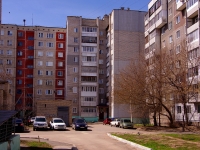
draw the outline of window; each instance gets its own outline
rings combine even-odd
[[[171,30],[172,28],[172,22],[169,22],[168,25],[168,29]]]
[[[99,79],[99,84],[103,84],[103,79]]]
[[[4,43],[4,41],[2,40],[0,40],[0,45],[3,45]]]
[[[42,47],[43,46],[43,42],[38,42],[38,46]]]
[[[45,94],[48,95],[52,95],[53,94],[53,90],[45,90]]]
[[[17,84],[20,85],[22,84],[22,80],[18,79],[20,80],[17,80]]]
[[[191,105],[187,105],[186,107],[187,109],[187,113],[191,113]]]
[[[73,93],[77,93],[77,87],[73,87]]]
[[[63,52],[58,52],[58,57],[63,57]]]
[[[104,70],[103,69],[99,69],[99,74],[104,74]]]
[[[37,95],[42,95],[42,90],[40,89],[37,90]]]
[[[180,45],[179,45],[177,46],[176,47],[176,54],[180,53],[181,49],[180,50]]]
[[[53,80],[46,80],[46,85],[53,85]]]
[[[94,52],[95,51],[95,47],[89,46],[83,46],[82,49],[83,52]]]
[[[77,99],[75,99],[77,98],[73,99],[73,103],[77,103]]]
[[[63,90],[57,90],[56,93],[57,91],[57,95],[63,95]]]
[[[53,75],[53,71],[46,71],[46,75],[48,76],[52,76]]]
[[[100,44],[103,44],[103,40],[100,40]]]
[[[176,62],[176,68],[180,68],[181,66],[181,61],[179,60],[177,61]]]
[[[103,36],[103,31],[100,31],[100,36]]]
[[[18,32],[18,37],[23,37],[23,32]]]
[[[200,105],[197,105],[197,112],[200,113]]]
[[[180,31],[179,29],[176,33],[176,38],[180,38]]]
[[[57,74],[59,76],[63,76],[63,71],[58,71]]]
[[[104,89],[103,88],[99,88],[99,94],[104,94]]]
[[[38,33],[38,37],[43,38],[43,33]]]
[[[82,27],[82,32],[97,32],[97,28],[95,27]]]
[[[7,46],[12,46],[12,40],[7,40]]]
[[[78,52],[78,47],[74,47],[74,52]]]
[[[8,35],[12,35],[13,34],[12,31],[8,31]]]
[[[43,75],[43,71],[42,70],[38,70],[38,75]]]
[[[63,81],[62,80],[58,80],[57,83],[58,86],[62,86],[63,85]]]
[[[34,46],[28,46],[28,50],[34,50]]]
[[[77,113],[77,107],[73,107],[73,113]]]
[[[18,51],[17,54],[17,56],[22,56],[23,54],[23,52],[22,51]]]
[[[169,12],[168,10],[169,13],[169,16],[172,15],[172,8],[169,8]]]
[[[37,84],[40,85],[42,85],[42,80],[37,80]]]
[[[73,80],[74,83],[77,83],[77,79],[78,81],[77,77],[74,77]]]
[[[78,71],[78,67],[74,67],[73,70],[73,72],[77,73]]]
[[[47,38],[53,38],[53,33],[47,33]]]
[[[176,24],[180,23],[180,16],[177,16],[176,19]]]
[[[103,54],[103,50],[99,50],[99,54]]]
[[[181,113],[181,106],[177,106],[177,113]]]
[[[58,34],[58,39],[64,39],[64,34]]]
[[[1,29],[1,35],[4,35],[4,30]]]
[[[63,67],[63,62],[58,62],[58,67]]]
[[[8,74],[12,74],[12,70],[11,69],[7,69],[6,72]],[[20,69],[21,73],[21,74],[18,75],[22,75],[22,71]]]
[[[0,65],[4,64],[3,63],[3,59],[0,59]],[[1,71],[0,70],[0,72],[1,72]]]
[[[199,30],[198,29],[194,31],[189,34],[188,33],[187,40],[188,38],[188,43],[190,43],[198,39],[199,37],[199,32],[198,34]]]
[[[12,60],[7,59],[7,65],[11,65],[12,64]]]
[[[47,47],[54,47],[54,43],[50,42],[47,42]]]
[[[78,32],[78,28],[74,28],[74,32]]]
[[[78,62],[78,57],[74,57],[74,62]]]
[[[38,52],[38,56],[43,56],[43,52],[39,51]]]
[[[99,59],[99,64],[103,64],[103,60],[101,59]]]
[[[169,36],[169,43],[172,43],[173,41],[173,36],[171,36],[173,35]]]
[[[196,48],[188,52],[188,58],[189,60],[194,59],[198,57],[198,49],[200,48]]]
[[[17,70],[17,74],[20,75],[22,75],[22,70]]]
[[[21,66],[22,64],[22,60],[18,60],[17,63],[17,65]]]
[[[43,61],[38,61],[38,66],[42,66],[43,65]]]
[[[7,55],[12,55],[12,50],[7,50]]]
[[[65,44],[61,43],[58,43],[58,48],[63,48],[63,45]]]
[[[3,50],[0,50],[0,55],[3,55]]]
[[[74,39],[75,44],[76,43],[78,43],[78,38],[76,36]]]
[[[53,66],[53,62],[47,61],[46,64],[46,66]]]
[[[51,57],[53,57],[53,52],[46,52],[46,56]]]

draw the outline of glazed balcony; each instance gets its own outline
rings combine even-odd
[[[199,10],[198,6],[199,8],[198,4],[199,4],[198,0],[193,1],[195,0],[189,0],[187,3],[187,18],[192,18],[197,15],[198,15],[198,8]]]

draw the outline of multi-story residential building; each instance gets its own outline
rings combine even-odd
[[[123,7],[120,9],[114,9],[109,16],[109,26],[107,30],[107,34],[108,40],[107,47],[108,51],[107,56],[107,73],[106,71],[107,77],[106,84],[107,86],[106,95],[109,102],[109,106],[110,112],[109,116],[114,117],[130,117],[130,112],[129,107],[131,107],[127,104],[119,104],[116,99],[114,92],[116,87],[115,80],[115,79],[119,74],[121,72],[119,71],[123,69],[132,61],[138,62],[138,60],[143,53],[144,45],[144,17],[146,13],[147,12],[131,10],[129,8],[125,9]],[[133,118],[140,118],[142,117],[138,114],[140,113],[135,112]]]
[[[15,106],[16,110],[33,111],[34,107],[38,100],[49,100],[64,99],[65,97],[64,93],[65,85],[65,68],[66,40],[66,28],[43,27],[39,26],[28,26],[6,25],[1,25],[1,45],[0,50],[1,76],[4,80],[8,80],[10,84],[10,94],[12,95],[12,99]]]
[[[104,72],[106,72],[106,66],[105,62],[106,54],[106,29],[108,25],[108,17],[106,14],[103,19],[98,18],[96,19],[87,19],[80,17],[68,16],[67,21],[67,61],[66,92],[66,99],[70,99],[73,100],[73,117],[83,117],[89,121],[97,121],[99,117],[103,119],[104,115],[102,111],[105,111],[105,114],[108,114],[107,109],[103,110],[101,106],[106,106],[107,103],[105,93],[105,80],[106,76]]]
[[[148,12],[145,17],[145,57],[148,62],[148,64],[152,65],[152,59],[156,53],[160,53],[165,52],[168,56],[173,55],[178,59],[182,52],[181,48],[187,49],[188,53],[188,60],[195,59],[198,57],[199,49],[199,23],[198,19],[199,15],[199,10],[198,8],[199,4],[199,0],[188,0],[186,3],[186,0],[151,0],[148,6]],[[171,101],[172,104],[170,109],[174,117],[175,121],[183,121],[183,115],[184,111],[183,104],[178,101],[176,94],[178,93],[171,93],[170,96],[173,101]],[[199,98],[194,100],[190,100],[187,104],[188,114],[189,121],[194,122],[199,122],[199,115],[200,111]],[[162,124],[167,124],[167,120],[164,116],[161,120]],[[183,47],[181,46],[184,41],[187,41],[187,47]],[[186,63],[182,60],[178,61],[183,63],[181,64]],[[187,69],[190,70],[190,68]]]

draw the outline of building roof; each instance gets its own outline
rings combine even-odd
[[[0,125],[1,125],[10,118],[16,115],[18,112],[13,110],[9,111],[4,110],[0,110]]]

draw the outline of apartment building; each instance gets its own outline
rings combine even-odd
[[[94,19],[88,19],[76,16],[67,16],[67,55],[66,62],[67,60],[66,79],[66,99],[70,99],[73,101],[72,110],[72,117],[84,117],[88,121],[98,121],[99,117],[103,119],[105,114],[107,118],[108,111],[107,107],[107,102],[105,94],[106,87],[104,83],[106,78],[106,68],[105,59],[107,54],[106,47],[106,29],[108,25],[108,17],[106,14],[101,20],[100,18]]]
[[[187,47],[185,47],[188,51],[188,56],[189,61],[198,57],[199,49],[199,23],[198,19],[199,15],[199,10],[198,8],[199,4],[199,0],[188,0],[186,3],[186,0],[151,0],[148,6],[148,12],[145,16],[145,57],[148,62],[148,64],[152,64],[152,59],[154,56],[156,54],[165,52],[168,56],[173,55],[178,58],[181,53],[181,45],[186,39],[187,43]],[[172,114],[176,121],[182,121],[183,117],[184,109],[182,103],[180,103],[174,93],[169,94],[171,98],[170,110],[172,110]],[[188,113],[189,121],[194,122],[199,122],[199,115],[200,111],[199,100],[190,100],[187,104]],[[167,120],[164,116],[161,119],[162,124],[167,124]],[[182,60],[178,61],[181,62]]]
[[[107,62],[107,69],[106,73],[107,77],[106,86],[107,84],[106,96],[109,102],[109,108],[110,112],[109,116],[114,117],[130,117],[129,107],[131,107],[129,105],[125,104],[118,104],[115,96],[114,93],[116,86],[115,82],[115,78],[119,75],[120,71],[121,70],[125,68],[131,61],[135,61],[135,63],[137,63],[139,58],[143,53],[144,49],[144,17],[146,13],[147,12],[131,10],[127,8],[122,7],[121,9],[115,9],[110,13],[109,18],[109,26],[107,30],[107,35],[108,39],[107,48],[108,50],[106,64]],[[140,117],[139,112],[135,112],[133,118],[142,118]]]
[[[66,37],[66,28],[61,28],[34,26],[28,26],[8,25],[4,24],[6,25],[1,25],[1,45],[0,49],[1,79],[8,80],[10,84],[10,88],[9,92],[12,97],[12,100],[15,106],[16,110],[25,110],[22,112],[29,112],[34,111],[35,105],[38,100],[55,100],[59,99],[64,100],[65,96],[65,73]]]

